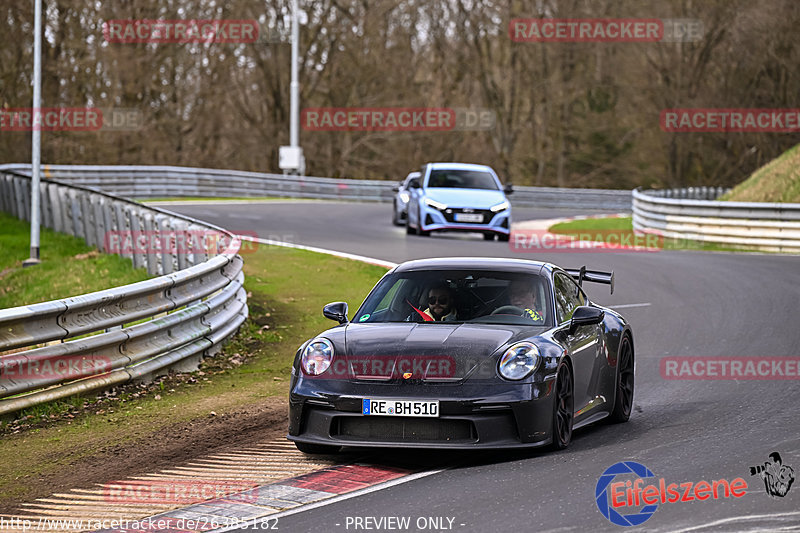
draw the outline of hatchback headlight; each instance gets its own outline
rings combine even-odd
[[[409,193],[404,191],[402,192],[400,192],[399,196],[401,201],[404,203],[406,203],[409,201],[410,197]]]
[[[505,201],[492,207],[489,209],[494,213],[496,213],[507,209],[511,206],[510,205],[508,201]]]
[[[512,346],[504,353],[499,362],[498,370],[502,377],[511,380],[519,380],[523,379],[529,375],[537,368],[540,358],[539,352],[536,346],[529,342],[522,342]]]
[[[438,202],[429,198],[425,198],[425,202],[427,205],[439,210],[443,210],[447,209],[447,205],[440,202]]]
[[[303,351],[301,358],[301,365],[306,374],[313,375],[320,375],[330,367],[334,354],[333,344],[327,338],[316,338],[310,342]]]

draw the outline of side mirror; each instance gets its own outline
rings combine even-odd
[[[505,195],[509,195],[513,194],[514,190],[512,184],[509,183],[505,185],[503,189]]]
[[[401,186],[397,185],[393,187],[392,186],[392,191],[396,193],[399,192]]]
[[[568,332],[571,335],[581,326],[597,324],[603,320],[604,316],[604,311],[598,308],[589,306],[578,306],[575,310],[570,321]]]
[[[412,180],[409,184],[409,188],[412,188],[417,189],[421,187],[419,181],[416,180]]]
[[[326,318],[337,321],[340,325],[348,322],[347,314],[348,312],[348,306],[346,302],[334,302],[324,306],[323,310],[323,314]]]

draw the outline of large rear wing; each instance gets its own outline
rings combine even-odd
[[[606,284],[610,285],[610,293],[613,294],[614,290],[614,271],[608,272],[588,270],[583,266],[579,269],[565,269],[567,273],[573,277],[577,281],[578,285],[582,287],[583,281]]]

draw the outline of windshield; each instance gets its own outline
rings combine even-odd
[[[428,182],[428,187],[441,188],[463,188],[489,190],[499,190],[496,182],[491,173],[482,171],[440,169],[431,171]]]
[[[539,275],[510,272],[444,270],[434,271],[397,273],[384,277],[372,291],[354,317],[354,321],[360,323],[388,322],[451,323],[487,323],[548,326],[552,325],[549,285],[546,278]]]

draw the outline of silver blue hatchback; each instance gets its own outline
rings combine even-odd
[[[491,167],[483,165],[456,163],[430,163],[423,166],[418,185],[410,187],[406,221],[406,233],[428,236],[431,231],[457,231],[482,233],[485,240],[492,240],[496,235],[499,240],[505,241],[509,239],[511,223],[511,205],[506,196],[514,191],[509,184],[503,187],[497,175]]]

